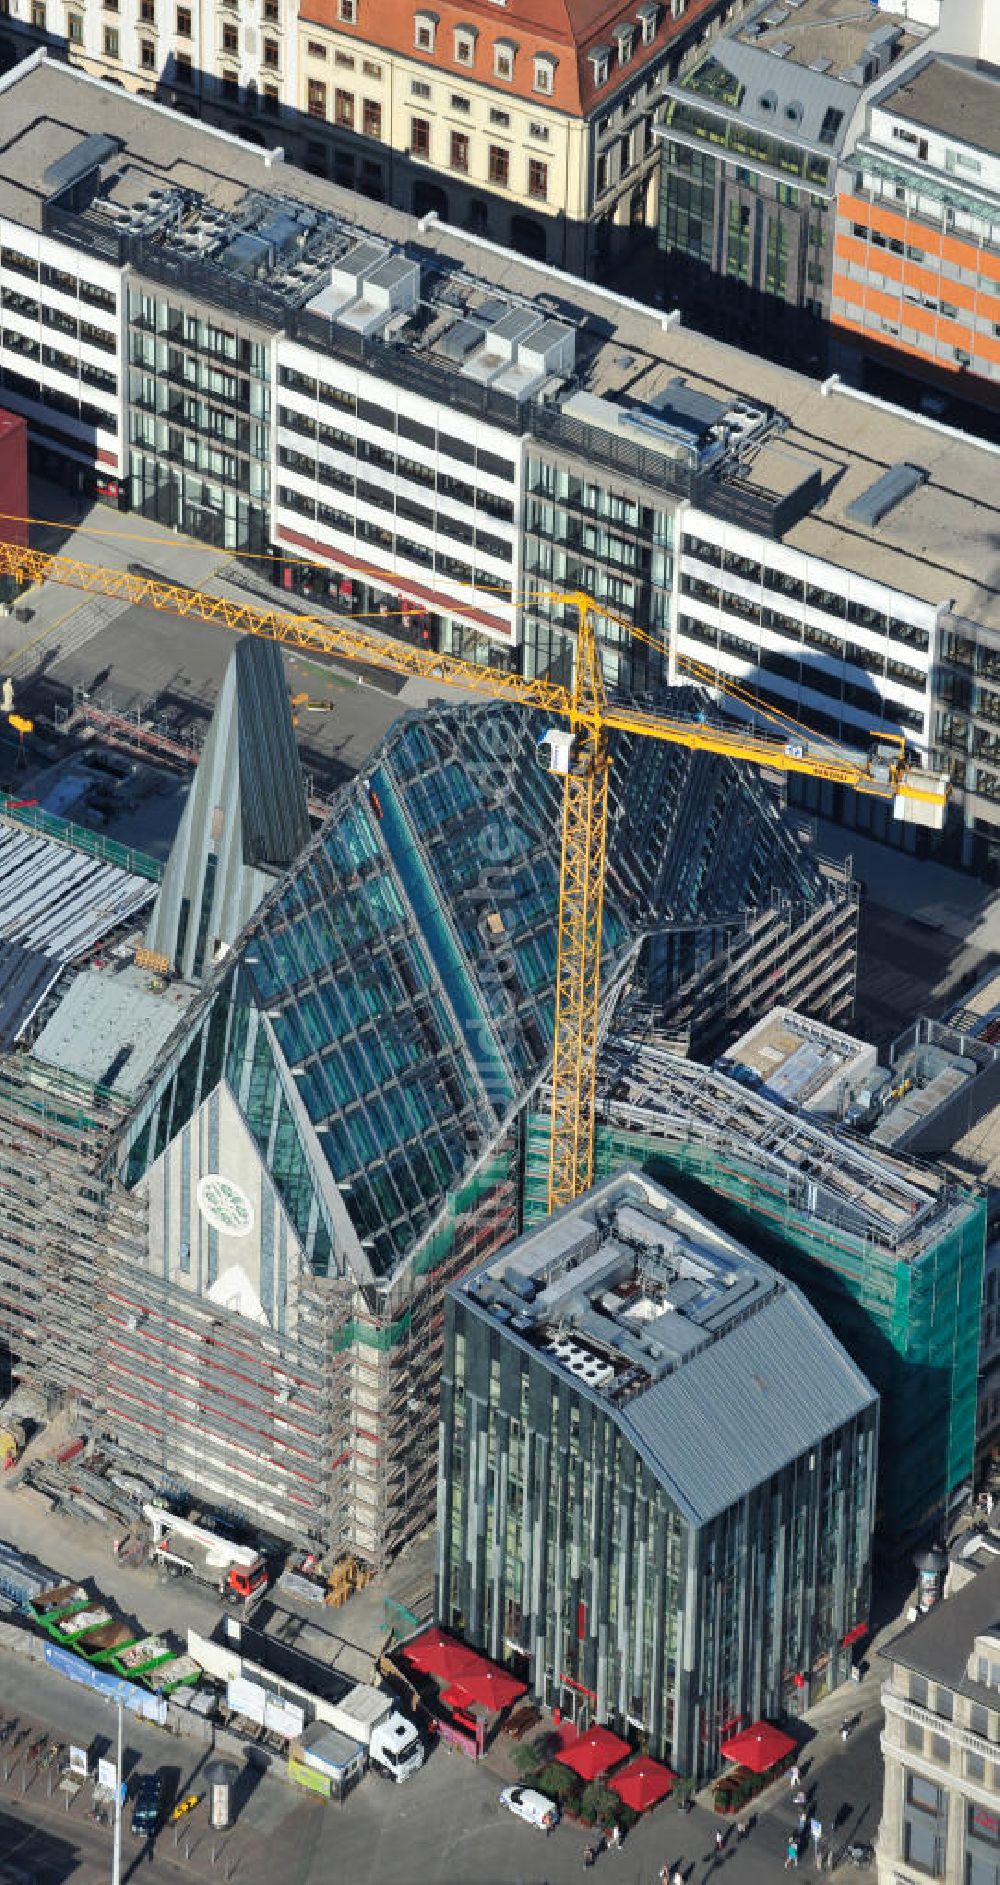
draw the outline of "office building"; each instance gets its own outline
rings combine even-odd
[[[837,200],[831,318],[837,326],[859,337],[867,350],[944,388],[996,403],[1000,397],[1000,69],[969,58],[928,56],[872,100],[868,122],[845,155],[843,183]]]
[[[941,842],[944,852],[985,872],[1000,872],[1000,707],[991,680],[1000,667],[1000,616],[990,513],[981,501],[995,462],[988,446],[864,401],[834,379],[819,385],[709,341],[604,290],[562,279],[442,225],[427,225],[343,193],[246,146],[44,60],[2,80],[9,146],[0,193],[0,370],[5,401],[28,419],[36,465],[108,489],[139,510],[234,551],[273,552],[289,583],[308,581],[345,610],[384,611],[400,631],[471,659],[564,676],[572,663],[574,610],[537,592],[585,587],[622,620],[602,625],[608,680],[634,692],[693,675],[710,685],[734,684],[835,740],[866,748],[873,728],[905,738],[913,752],[953,773],[955,818]],[[913,849],[931,837],[892,820],[887,804],[808,779],[789,786],[797,800]]]
[[[839,160],[866,89],[878,83],[892,65],[906,65],[928,35],[906,6],[846,9],[832,0],[799,0],[795,6],[774,8],[767,1],[747,8],[682,75],[664,87],[658,239],[669,289],[694,305],[730,309],[734,332],[783,323],[818,355],[824,345],[817,325],[810,339],[808,322],[787,320],[793,314],[825,320],[830,310],[830,262]]]
[[[954,1885],[991,1885],[997,1876],[1000,1829],[1000,1560],[995,1558],[965,1585],[893,1638],[880,1652],[890,1670],[882,1685],[884,1793],[876,1847],[878,1885],[915,1885],[929,1877]]]
[[[647,1032],[630,1031],[627,1016],[604,1044],[599,1081],[595,1171],[604,1176],[638,1163],[657,1181],[678,1189],[796,1284],[876,1388],[881,1401],[881,1454],[878,1507],[880,1531],[888,1547],[898,1550],[935,1529],[967,1494],[975,1469],[981,1311],[987,1200],[957,1176],[841,1130],[835,1121],[792,1111],[749,1083],[737,1048],[731,1073],[697,1065],[672,1053]],[[527,1117],[524,1187],[525,1222],[537,1223],[544,1214],[548,1123],[543,1095]],[[843,1034],[800,1019],[799,1078],[804,1080],[817,1040],[844,1041]],[[787,1015],[778,1031],[790,1033]]]
[[[606,1182],[475,1267],[447,1291],[442,1391],[436,1600],[439,1619],[496,1658],[513,1659],[537,1694],[576,1721],[596,1720],[637,1736],[677,1771],[702,1777],[718,1766],[720,1741],[736,1721],[800,1710],[849,1675],[852,1641],[867,1628],[878,1421],[876,1393],[798,1290],[665,1186],[631,1170]]]

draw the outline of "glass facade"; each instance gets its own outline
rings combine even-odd
[[[258,332],[222,313],[206,315],[203,302],[183,305],[138,287],[129,290],[128,352],[131,502],[140,513],[224,548],[258,554],[267,551],[270,466],[270,345]]]
[[[688,1181],[692,1198],[796,1283],[878,1390],[882,1401],[879,1523],[887,1537],[902,1540],[926,1530],[945,1511],[949,1496],[971,1475],[974,1463],[980,1307],[986,1224],[986,1201],[970,1196],[928,1237],[917,1259],[908,1261],[844,1226],[823,1221],[800,1194],[801,1179],[790,1170],[787,1186],[777,1190],[772,1174],[732,1143],[693,1143],[622,1123],[598,1125],[594,1173],[604,1176],[637,1162],[666,1184]],[[547,1162],[548,1119],[532,1114],[527,1125],[526,1221],[537,1219]]]
[[[704,1777],[719,1766],[719,1743],[737,1720],[798,1710],[847,1677],[851,1658],[841,1639],[867,1616],[877,1420],[875,1405],[826,1436],[818,1445],[790,1462],[706,1523],[694,1524],[672,1499],[669,1481],[629,1438],[626,1419],[471,1304],[465,1292],[447,1291],[441,1409],[437,1612],[443,1623],[521,1672],[536,1694],[582,1724],[596,1718],[637,1741],[682,1773]]]
[[[131,1120],[123,1165],[126,1184],[135,1185],[221,1077],[228,1081],[313,1265],[319,1271],[342,1268],[327,1201],[331,1184],[342,1187],[349,1216],[376,1273],[385,1276],[430,1227],[448,1194],[489,1145],[548,1063],[552,1031],[560,836],[560,783],[535,763],[541,719],[511,707],[437,709],[398,723],[376,754],[366,779],[345,788],[330,819],[247,931],[237,957],[220,965],[184,1041]],[[732,763],[650,741],[621,740],[614,747],[603,970],[609,984],[649,924],[699,925],[769,904],[774,892],[824,900],[817,867],[777,818],[760,783]]]
[[[667,682],[674,530],[673,506],[649,504],[640,488],[630,489],[593,470],[578,470],[541,456],[528,458],[524,542],[524,571],[529,595],[533,584],[586,592],[617,614],[641,625],[644,639],[633,638],[626,628],[606,619],[599,624],[607,684],[640,694]],[[524,673],[565,675],[571,672],[573,610],[556,603],[526,604],[524,624]]]

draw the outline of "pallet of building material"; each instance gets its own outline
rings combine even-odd
[[[277,1581],[277,1589],[301,1602],[321,1605],[325,1604],[327,1592],[325,1584],[307,1578],[296,1572],[286,1570]]]

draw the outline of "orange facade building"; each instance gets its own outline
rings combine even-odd
[[[969,378],[968,396],[1000,403],[1000,82],[994,70],[959,58],[931,58],[872,107],[870,131],[858,140],[845,168],[845,183],[838,194],[831,313],[832,322],[943,386]]]

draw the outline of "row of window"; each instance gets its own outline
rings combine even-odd
[[[80,360],[12,329],[2,329],[2,344],[5,350],[18,355],[25,360],[34,360],[47,369],[64,373],[88,387],[117,399],[118,389],[117,375]]]
[[[475,445],[401,413],[397,415],[367,399],[348,393],[305,375],[283,364],[278,375],[280,385],[355,417],[390,435],[395,433],[451,459],[510,482],[516,478],[516,464],[483,447]],[[317,437],[316,423],[310,416],[282,406],[278,411],[281,423],[299,431],[302,436]],[[338,434],[337,444],[345,435]]]
[[[461,175],[469,175],[471,171],[471,139],[470,134],[452,129],[447,132],[448,168]],[[526,172],[526,192],[529,199],[542,202],[547,200],[549,192],[549,164],[539,159],[528,157]],[[427,118],[411,117],[409,147],[411,155],[423,161],[432,161],[432,123]],[[511,175],[511,153],[506,147],[489,145],[486,173],[490,182],[499,187],[509,188]]]
[[[355,476],[316,461],[313,457],[280,443],[277,454],[278,463],[282,467],[342,490],[348,495],[396,515],[425,529],[467,542],[471,534],[468,526],[438,512],[435,507],[420,503],[401,492],[394,492],[384,481],[376,483],[359,475]],[[475,548],[482,553],[506,562],[513,561],[513,548],[509,541],[477,527],[474,532]]]
[[[91,307],[115,313],[117,308],[117,298],[114,292],[64,270],[38,260],[5,245],[0,254],[0,272],[11,272],[43,287],[50,287],[69,296],[75,296]]]
[[[114,423],[108,412],[107,406],[97,407],[82,398],[76,398],[35,377],[28,378],[4,364],[0,369],[0,383],[4,389],[24,400],[39,404],[96,430],[114,431]]]
[[[719,628],[687,615],[679,615],[678,628],[680,633],[706,646],[739,658],[756,670],[780,676],[792,682],[795,687],[826,695],[877,718],[885,718],[919,732],[923,731],[923,716],[917,711],[894,701],[885,701],[873,685],[846,678],[842,669],[830,670],[806,657],[800,659],[756,646],[725,628]]]
[[[489,111],[489,123],[492,128],[505,131],[511,129],[511,112],[499,107],[491,107]],[[410,98],[426,103],[431,102],[433,95],[431,83],[421,80],[412,80],[409,89]],[[449,109],[462,115],[468,115],[471,111],[471,99],[460,94],[451,93],[449,99]],[[549,127],[540,121],[530,121],[528,127],[528,136],[539,142],[548,142],[550,134]]]
[[[355,94],[336,86],[333,90],[333,120],[339,129],[354,131],[359,122]],[[307,89],[307,111],[310,118],[329,119],[330,90],[325,81],[309,79]],[[365,137],[375,140],[381,140],[383,119],[381,102],[365,98],[361,101],[360,128]]]
[[[78,319],[59,308],[44,304],[40,307],[37,301],[26,295],[4,291],[1,299],[4,311],[15,312],[28,319],[38,320],[40,315],[42,325],[73,339],[84,342],[106,353],[116,354],[117,342],[114,335],[82,318]]]
[[[929,651],[930,638],[927,630],[888,616],[885,612],[807,581],[805,577],[762,565],[756,559],[731,551],[723,551],[721,546],[685,532],[682,541],[683,552],[715,569],[734,574],[749,582],[761,582],[763,587],[835,617],[902,643],[920,652]],[[717,600],[718,591],[703,583],[704,600]]]
[[[502,601],[509,602],[512,594],[510,585],[500,585],[493,573],[475,570],[472,564],[438,547],[434,550],[390,529],[313,499],[289,487],[279,486],[277,492],[278,503],[284,509],[353,537],[385,556],[394,554],[454,582],[485,589]]]

